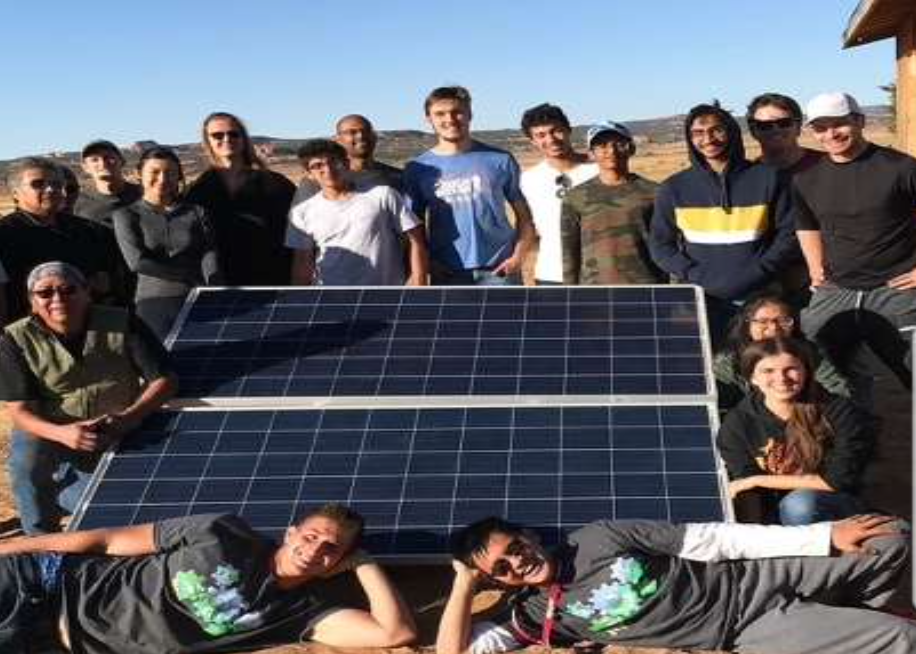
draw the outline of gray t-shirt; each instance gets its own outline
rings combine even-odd
[[[272,560],[277,544],[253,531],[244,521],[232,515],[204,515],[165,520],[155,525],[156,554],[141,557],[69,556],[65,558],[63,579],[64,607],[74,654],[192,654],[196,652],[230,652],[294,642],[307,635],[319,619],[336,609],[315,596],[321,582],[289,590],[280,589],[272,572]]]
[[[74,210],[75,214],[111,228],[113,227],[113,214],[117,209],[131,205],[142,197],[142,190],[140,186],[127,181],[119,194],[103,194],[92,188],[85,189],[81,193]]]
[[[350,196],[343,200],[329,200],[319,193],[292,209],[286,239],[287,247],[300,250],[317,250],[316,284],[332,286],[403,285],[406,277],[401,239],[401,234],[421,225],[420,221],[407,207],[402,195],[390,187],[378,185],[368,188],[358,185]]]
[[[717,649],[725,640],[733,620],[734,605],[731,601],[734,581],[727,562],[697,562],[678,557],[684,545],[685,526],[660,522],[640,521],[598,521],[573,532],[555,557],[559,565],[558,578],[564,590],[555,631],[558,645],[587,641],[637,646]],[[521,595],[514,603],[515,623],[523,626],[532,636],[539,637],[548,606],[548,589],[533,589]],[[497,622],[511,623],[510,614]]]

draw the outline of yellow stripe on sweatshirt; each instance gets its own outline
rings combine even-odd
[[[767,230],[769,224],[767,204],[742,207],[732,207],[727,213],[722,207],[692,207],[675,209],[676,224],[688,242],[707,244],[730,244],[752,242],[759,239]]]

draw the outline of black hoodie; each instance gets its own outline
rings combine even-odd
[[[731,300],[744,300],[751,293],[767,284],[782,267],[801,258],[791,214],[787,189],[774,167],[746,160],[739,124],[728,112],[712,105],[701,105],[691,110],[685,121],[685,131],[692,167],[667,178],[657,194],[651,229],[650,249],[654,260],[664,270],[679,280],[699,284],[710,296]],[[716,114],[725,126],[728,138],[728,163],[721,174],[715,172],[690,140],[690,128],[696,116]]]

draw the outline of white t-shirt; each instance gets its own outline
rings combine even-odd
[[[421,225],[420,221],[407,207],[400,193],[388,186],[375,186],[364,190],[357,187],[351,196],[343,200],[329,200],[320,192],[291,210],[285,245],[291,249],[318,250],[316,283],[321,285],[342,286],[403,285],[406,277],[400,234]]]
[[[521,189],[527,200],[531,209],[535,226],[540,238],[539,251],[535,269],[535,279],[563,283],[561,234],[560,227],[562,198],[557,196],[557,191],[561,188],[556,181],[559,176],[565,174],[571,182],[570,188],[578,185],[596,176],[598,171],[595,163],[583,163],[564,173],[550,166],[546,160],[523,172],[521,176]]]

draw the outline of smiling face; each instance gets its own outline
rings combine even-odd
[[[840,162],[850,161],[860,154],[867,144],[863,134],[864,126],[864,117],[857,114],[850,114],[846,116],[818,118],[810,123],[809,127],[815,139],[832,160]]]
[[[451,143],[461,143],[467,140],[470,134],[471,110],[469,105],[457,99],[442,99],[431,102],[427,111],[427,119],[439,139]]]
[[[793,317],[786,307],[776,304],[763,304],[747,319],[749,340],[756,341],[771,338],[787,338],[791,336],[795,322]]]
[[[570,137],[571,133],[567,127],[559,123],[549,123],[530,127],[529,138],[532,144],[544,158],[557,159],[569,158],[572,153],[572,149]]]
[[[40,279],[34,286],[29,294],[32,314],[38,318],[54,333],[66,335],[78,332],[85,323],[91,300],[87,289],[55,275],[48,275]]]
[[[246,145],[243,131],[236,121],[230,118],[218,117],[210,120],[206,125],[205,132],[209,147],[213,153],[214,157],[224,166],[228,167],[231,162],[243,159]]]
[[[354,535],[346,530],[339,522],[321,515],[314,515],[293,526],[288,528],[283,545],[277,552],[277,573],[279,577],[305,579],[319,576],[326,573],[341,561],[354,547]]]
[[[759,141],[764,151],[771,150],[782,151],[796,146],[800,132],[800,124],[789,110],[773,105],[762,105],[755,110],[750,122],[751,133],[755,139]]]
[[[792,354],[782,353],[763,357],[756,364],[750,379],[751,384],[760,390],[764,397],[768,401],[784,402],[796,399],[802,392],[808,379],[808,373],[803,362]]]
[[[371,124],[363,118],[358,116],[350,116],[343,119],[338,123],[336,131],[336,141],[344,147],[349,157],[353,159],[367,159],[372,157],[377,143],[377,136]]]
[[[691,143],[705,159],[713,161],[726,161],[728,157],[728,149],[729,141],[727,129],[721,117],[714,114],[701,114],[694,119],[689,130]]]
[[[167,205],[175,201],[179,194],[181,178],[181,171],[174,161],[168,159],[150,158],[143,163],[140,173],[144,199],[153,204]]]
[[[539,544],[530,540],[524,536],[493,532],[490,536],[485,549],[474,556],[473,560],[476,567],[490,578],[505,586],[513,587],[530,586],[545,586],[550,584],[553,579],[555,570],[553,562],[546,554]]]
[[[40,168],[30,168],[22,171],[17,185],[12,191],[17,207],[29,213],[43,218],[53,216],[61,210],[65,199],[63,191],[64,181],[59,171]]]

